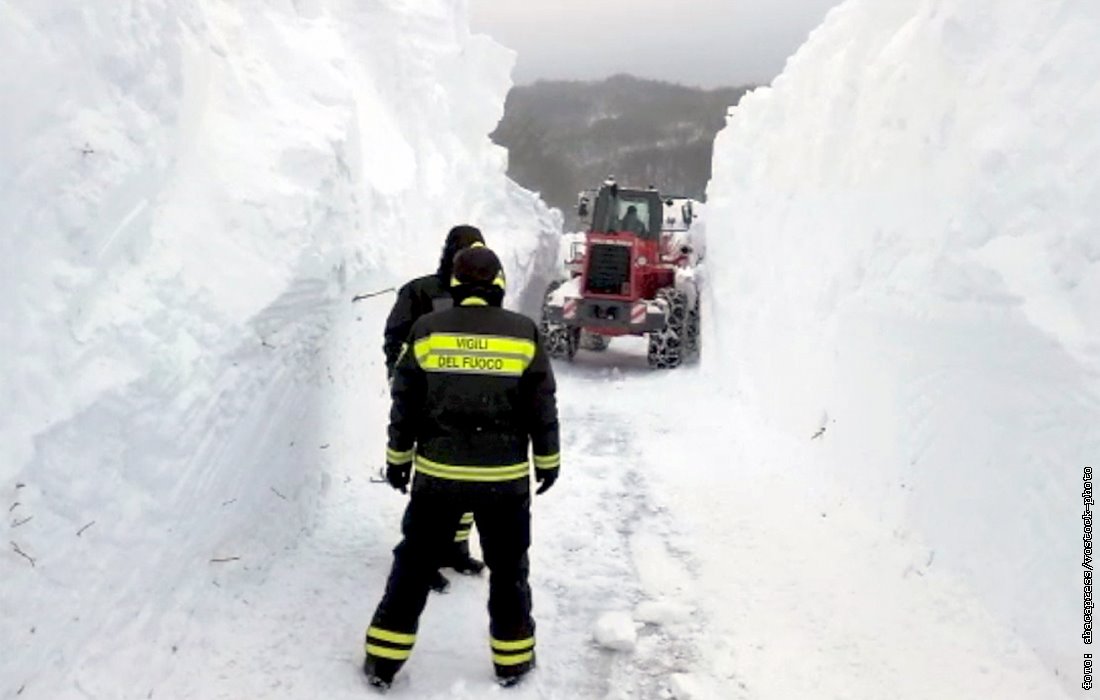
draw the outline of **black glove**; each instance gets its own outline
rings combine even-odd
[[[558,478],[559,469],[556,468],[552,469],[535,469],[535,479],[540,485],[536,491],[536,495],[542,494],[551,488]]]
[[[402,493],[407,493],[407,487],[410,481],[411,467],[411,463],[397,464],[387,461],[385,473],[386,481],[394,488]]]

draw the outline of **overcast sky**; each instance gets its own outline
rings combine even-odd
[[[839,0],[470,0],[472,29],[489,34],[519,53],[513,79],[521,84],[540,79],[598,79],[621,72],[687,84],[709,86],[769,83],[781,70],[785,60]]]

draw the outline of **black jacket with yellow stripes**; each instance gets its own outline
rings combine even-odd
[[[449,308],[454,305],[449,286],[449,273],[439,272],[411,280],[399,289],[395,302],[387,318],[384,333],[384,351],[387,374],[392,376],[393,369],[402,348],[416,320],[429,313]]]
[[[513,493],[527,492],[530,487],[530,449],[536,469],[550,470],[560,468],[558,422],[553,371],[541,344],[536,324],[525,316],[490,305],[475,296],[450,309],[429,314],[414,323],[407,345],[396,364],[391,390],[392,400],[387,461],[398,464],[415,462],[413,490],[432,489],[490,488]]]

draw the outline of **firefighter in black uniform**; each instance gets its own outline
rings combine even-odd
[[[452,307],[453,303],[450,287],[454,255],[459,251],[475,244],[485,245],[482,233],[478,228],[468,225],[459,225],[452,228],[447,236],[436,273],[414,279],[401,287],[386,322],[383,347],[386,361],[387,376],[392,380],[395,363],[415,321],[423,315]],[[480,574],[484,566],[482,562],[470,556],[468,542],[473,522],[473,515],[465,512],[456,522],[457,526],[452,547],[445,552],[440,562],[440,566],[448,566],[463,574],[472,575]],[[431,589],[442,592],[450,585],[444,576],[437,572],[433,578]]]
[[[419,317],[431,312],[450,308],[453,304],[450,286],[454,256],[460,251],[476,243],[485,244],[482,233],[478,228],[468,225],[459,225],[452,228],[448,233],[436,273],[410,280],[399,289],[395,303],[386,321],[383,346],[388,376],[392,377],[394,365],[414,323]]]
[[[530,451],[539,494],[555,483],[560,468],[558,423],[553,372],[533,320],[501,308],[505,281],[498,257],[486,247],[471,247],[456,255],[452,290],[457,307],[420,318],[414,325],[406,347],[395,366],[387,455],[387,481],[402,492],[407,487],[413,465],[412,495],[402,522],[403,539],[394,550],[394,560],[384,594],[367,631],[364,670],[371,684],[384,691],[411,653],[435,564],[453,538],[453,522],[463,512],[473,512],[486,562],[489,569],[490,650],[499,683],[512,686],[535,666],[535,643],[527,552],[530,542]]]

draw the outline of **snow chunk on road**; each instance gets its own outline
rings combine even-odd
[[[670,688],[672,693],[672,697],[678,700],[702,700],[714,697],[711,693],[709,693],[700,681],[690,674],[680,673],[670,675]]]
[[[633,651],[637,638],[636,628],[634,620],[628,612],[622,611],[611,611],[603,614],[597,621],[594,635],[597,642],[604,648],[619,651]]]
[[[645,601],[636,606],[633,617],[635,621],[662,626],[685,622],[689,619],[694,610],[691,606],[678,602],[661,600],[659,601]]]

